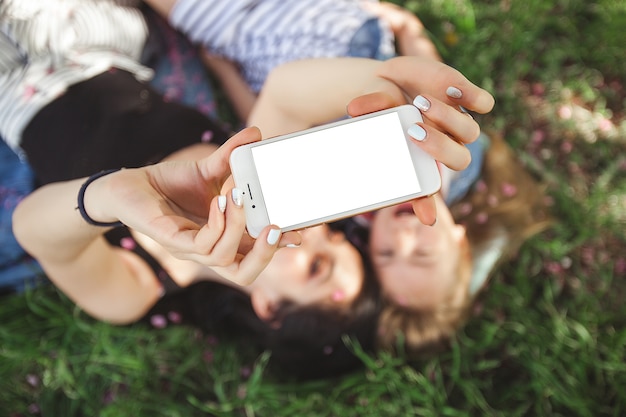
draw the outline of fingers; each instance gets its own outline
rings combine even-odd
[[[240,242],[245,232],[245,228],[246,224],[244,211],[242,207],[241,192],[238,188],[233,188],[228,195],[222,195],[215,198],[211,204],[208,222],[199,232],[196,237],[196,242],[201,252],[200,255],[206,258],[201,262],[210,266],[226,266],[234,262],[237,255]]]
[[[439,161],[451,169],[456,170],[462,170],[466,168],[471,161],[471,155],[468,149],[464,145],[452,140],[445,134],[433,127],[422,123],[417,123],[409,128],[407,132],[423,150],[432,156],[435,160]]]
[[[261,140],[261,133],[258,128],[253,126],[245,128],[233,136],[223,144],[219,149],[229,155],[232,151],[235,148],[242,145],[255,142]]]
[[[433,97],[428,95],[419,95],[413,100],[413,104],[420,110],[425,121],[430,122],[458,142],[465,143],[471,143],[475,141],[480,134],[480,128],[477,122],[468,114],[458,110],[451,106],[447,105]]]
[[[209,157],[199,161],[198,165],[204,178],[219,177],[225,177],[230,173],[229,162],[230,155],[236,147],[261,140],[261,133],[259,129],[255,127],[250,127],[242,130],[233,136],[221,146]]]
[[[300,246],[302,237],[296,232],[289,232],[282,234],[279,228],[272,226],[265,228],[253,243],[242,249],[242,243],[245,239],[245,216],[241,200],[241,192],[234,187],[229,194],[216,197],[211,203],[209,218],[207,223],[196,236],[196,248],[199,253],[188,258],[213,268],[225,278],[239,285],[247,285],[255,279],[271,260],[277,249],[287,246]]]
[[[409,129],[408,133],[416,140],[423,149],[436,159],[452,169],[459,170],[465,169],[471,161],[470,153],[462,144],[474,142],[480,134],[480,128],[476,121],[456,108],[441,101],[430,95],[421,95],[416,97],[413,104],[421,110],[425,122],[417,124]],[[353,116],[372,112],[402,104],[398,99],[384,93],[372,93],[353,100],[348,106],[348,113]]]
[[[429,94],[448,104],[460,105],[472,111],[483,114],[490,112],[495,103],[493,96],[485,90],[475,85],[458,71],[440,62],[435,61],[429,58],[413,56],[403,56],[387,60],[379,69],[380,76],[398,85],[410,97],[414,97],[420,94]]]
[[[283,234],[276,226],[272,225],[265,228],[261,232],[252,246],[244,256],[240,254],[237,260],[226,267],[211,268],[223,277],[239,285],[245,286],[253,282],[272,260],[273,256],[279,248],[290,246],[299,246],[302,240],[300,234],[296,232],[287,232]]]
[[[248,285],[254,281],[270,262],[274,254],[279,247],[279,243],[281,240],[281,231],[275,226],[269,226],[263,230],[256,240],[251,250],[236,263],[231,265],[226,271],[222,271],[222,275],[226,278],[240,285]]]
[[[485,90],[481,89],[474,85],[466,79],[464,82],[458,82],[459,86],[451,85],[446,88],[446,95],[451,103],[457,104],[477,113],[484,114],[490,112],[493,108],[495,104],[495,98]]]

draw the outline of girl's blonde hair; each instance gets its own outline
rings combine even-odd
[[[506,260],[530,237],[542,231],[549,225],[544,192],[538,181],[533,178],[515,156],[512,150],[500,136],[492,136],[490,145],[486,153],[480,179],[463,199],[449,207],[456,223],[465,225],[467,239],[462,249],[462,255],[457,270],[457,284],[452,286],[445,300],[434,309],[420,310],[403,307],[384,299],[379,322],[378,344],[381,348],[394,351],[401,350],[413,357],[431,355],[445,348],[458,330],[469,318],[474,297],[469,290],[473,257],[479,249],[503,232],[508,240],[499,262]]]

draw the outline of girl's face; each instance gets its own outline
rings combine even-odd
[[[410,203],[386,208],[378,211],[373,220],[370,239],[370,254],[384,294],[399,305],[411,308],[432,308],[444,300],[453,285],[461,285],[458,281],[462,245],[466,244],[465,227],[455,224],[448,208],[440,197],[436,194],[437,221],[434,226],[423,225],[414,214]]]
[[[342,233],[332,231],[328,226],[322,225],[302,230],[302,244],[296,248],[283,248],[276,253],[270,263],[254,282],[249,285],[253,306],[261,318],[271,317],[272,310],[281,300],[289,300],[301,305],[319,304],[336,305],[347,305],[354,301],[360,291],[364,277],[361,257],[359,253],[344,237]]]

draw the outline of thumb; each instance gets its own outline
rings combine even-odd
[[[232,152],[237,147],[247,144],[256,142],[261,140],[261,131],[256,127],[249,127],[242,130],[233,136],[222,145],[209,157],[202,160],[199,165],[203,175],[206,178],[223,175],[225,177],[230,173],[229,164],[229,159]]]
[[[435,224],[437,219],[437,216],[435,200],[433,196],[426,197],[417,199],[412,202],[414,212],[420,221],[425,225],[431,226]]]
[[[383,92],[374,92],[355,98],[348,104],[347,109],[348,114],[353,117],[362,115],[394,107],[401,104],[406,104],[388,94]]]

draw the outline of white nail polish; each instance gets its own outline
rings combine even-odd
[[[226,196],[222,195],[221,194],[218,198],[217,202],[220,212],[224,213],[226,209],[227,200]]]
[[[447,88],[446,93],[449,97],[457,99],[461,98],[462,96],[463,95],[461,90],[455,87],[451,86]]]
[[[291,244],[288,244],[284,247],[291,248],[297,248],[301,246],[299,244],[289,243]]]
[[[273,245],[277,243],[281,235],[281,231],[278,229],[271,229],[268,234],[267,238],[267,242],[269,245]]]
[[[232,199],[234,203],[237,207],[242,207],[243,201],[243,195],[241,190],[237,188],[233,188],[231,193]]]
[[[426,133],[425,129],[418,125],[413,124],[415,125],[410,126],[407,132],[411,137],[418,141],[423,142],[426,138]]]
[[[430,101],[421,95],[418,95],[413,101],[413,105],[419,109],[420,111],[425,112],[429,110],[431,106],[431,105]]]

